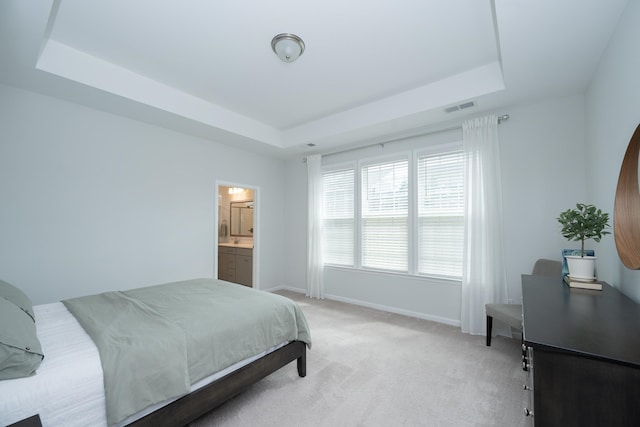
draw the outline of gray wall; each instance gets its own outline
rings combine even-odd
[[[579,202],[594,203],[613,216],[615,192],[619,170],[629,139],[640,122],[640,51],[640,2],[629,2],[586,93],[524,105],[515,105],[497,113],[510,113],[511,119],[499,128],[503,182],[506,257],[510,299],[516,302],[521,298],[519,274],[529,272],[535,259],[541,257],[558,259],[561,248],[576,247],[562,238],[556,218],[559,212]],[[327,286],[333,297],[430,318],[444,317],[450,324],[459,321],[459,289],[457,285],[440,286],[429,281],[382,275],[372,280],[367,273],[338,271],[326,274]],[[640,303],[640,272],[630,270],[623,266],[618,257],[613,236],[606,236],[600,243],[590,242],[589,246],[597,251],[597,276],[615,286]],[[301,180],[305,180],[303,164],[297,161],[287,163],[289,189],[295,180],[295,191],[289,192],[287,206],[301,205],[303,197]],[[304,289],[305,270],[297,268],[284,277],[288,287]],[[303,238],[287,245],[288,256],[302,262],[306,246]],[[291,224],[302,230],[305,225]],[[416,301],[424,301],[419,308]]]
[[[81,295],[199,277],[212,277],[214,268],[215,188],[217,181],[236,182],[258,187],[261,230],[256,230],[259,240],[260,288],[274,288],[282,284],[284,166],[284,161],[262,156],[30,92],[0,85],[0,277],[20,287],[38,304]]]
[[[39,304],[79,295],[195,277],[213,276],[215,193],[215,181],[240,182],[260,188],[259,279],[261,289],[284,287],[304,291],[306,280],[306,167],[299,158],[284,162],[44,96],[0,85],[0,277],[23,288]],[[593,202],[612,213],[619,167],[630,136],[640,120],[640,58],[637,54],[640,42],[640,2],[630,2],[586,94],[509,107],[495,113],[510,113],[511,119],[499,127],[502,160],[506,257],[510,299],[520,300],[519,274],[529,272],[535,258],[559,258],[559,250],[570,245],[558,234],[557,213],[579,201]],[[387,274],[331,269],[325,274],[330,297],[452,323],[459,322],[459,284]],[[598,253],[598,276],[620,287],[636,300],[640,300],[640,273],[628,270],[619,262],[612,235],[592,246]]]
[[[614,202],[619,169],[631,136],[640,122],[640,42],[640,1],[630,1],[621,17],[620,22],[602,58],[586,95],[586,134],[588,153],[587,172],[587,190],[591,201],[613,214]],[[626,268],[620,261],[616,251],[614,237],[608,236],[601,242],[602,248],[598,252],[597,266],[600,277],[615,285],[632,298],[640,302],[640,273]]]
[[[499,126],[505,223],[505,255],[510,299],[515,303],[521,300],[520,275],[531,271],[534,261],[538,258],[560,259],[561,248],[572,246],[562,238],[556,218],[561,211],[586,198],[586,173],[584,147],[584,99],[581,94],[528,105],[512,106],[496,113],[509,113],[511,118]],[[453,324],[460,324],[460,283],[455,282],[412,277],[395,274],[381,274],[352,270],[328,268],[324,271],[327,297]],[[306,222],[301,220],[302,213],[287,223],[293,232],[287,244],[287,256],[295,267],[287,270],[285,278],[287,287],[304,290],[306,277]],[[299,158],[287,162],[287,212],[293,212],[297,206],[306,206],[306,168]],[[437,135],[434,139],[447,139]]]

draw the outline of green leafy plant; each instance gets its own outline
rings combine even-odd
[[[604,230],[610,226],[608,222],[610,215],[592,205],[577,203],[575,209],[569,209],[561,213],[557,219],[562,226],[562,235],[570,241],[581,241],[581,257],[584,257],[584,241],[588,239],[592,239],[598,243],[604,235],[610,234],[611,232]]]

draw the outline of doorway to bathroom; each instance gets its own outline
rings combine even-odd
[[[214,268],[218,279],[250,287],[257,287],[257,278],[254,273],[256,262],[256,255],[257,195],[257,188],[244,185],[229,183],[218,183],[217,188],[217,195],[218,205],[216,221],[216,226],[215,264],[218,268]]]

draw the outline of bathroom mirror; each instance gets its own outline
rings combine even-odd
[[[622,262],[627,268],[636,270],[640,269],[640,192],[638,184],[638,163],[640,152],[640,126],[639,124],[630,140],[621,168],[615,197],[614,216],[614,234],[617,251]]]
[[[230,225],[231,229],[230,234],[232,236],[247,237],[253,237],[254,209],[254,204],[252,200],[241,202],[230,202],[230,219],[231,217]]]

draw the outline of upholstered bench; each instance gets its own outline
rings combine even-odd
[[[485,304],[486,316],[486,346],[490,346],[491,342],[493,319],[496,319],[508,325],[520,333],[522,332],[522,304]],[[538,259],[535,264],[532,273],[533,275],[554,277],[558,277],[558,286],[562,285],[561,281],[562,271],[562,262],[545,259]]]

